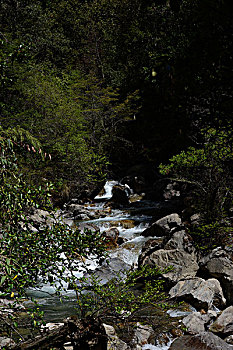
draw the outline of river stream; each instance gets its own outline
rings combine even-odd
[[[105,283],[109,280],[119,271],[124,270],[128,270],[133,267],[137,266],[138,257],[144,244],[150,237],[143,237],[142,232],[151,224],[152,216],[147,213],[157,210],[158,202],[146,201],[141,197],[134,195],[131,190],[127,188],[130,205],[122,209],[111,209],[107,215],[100,218],[89,220],[85,220],[77,222],[61,213],[62,220],[70,225],[77,225],[81,227],[86,224],[93,224],[99,228],[100,232],[105,231],[112,227],[116,227],[119,231],[119,235],[122,239],[123,243],[116,248],[109,250],[109,264],[103,263],[100,268],[96,263],[94,258],[84,262],[89,264],[89,268]],[[44,318],[46,322],[60,322],[67,317],[77,313],[76,307],[77,303],[76,294],[65,285],[65,290],[63,294],[66,298],[61,302],[59,298],[54,294],[55,290],[52,286],[44,284],[37,289],[30,290],[29,295],[34,297],[44,312]],[[118,183],[115,181],[108,181],[104,188],[104,192],[95,197],[95,201],[91,203],[87,203],[83,206],[88,210],[90,214],[99,211],[106,209],[106,201],[112,197],[112,187]],[[170,341],[166,344],[162,344],[158,346],[154,346],[150,344],[145,345],[142,349],[156,349],[165,350],[169,348]],[[169,317],[177,317],[179,314],[171,316]],[[82,276],[82,272],[76,277]]]
[[[77,223],[80,227],[84,224],[93,224],[99,228],[101,232],[105,231],[112,227],[116,227],[119,231],[119,235],[125,242],[109,252],[109,261],[108,265],[103,264],[99,270],[94,259],[87,261],[91,270],[95,271],[104,284],[117,272],[124,269],[129,270],[132,266],[136,266],[139,255],[144,244],[151,237],[144,237],[140,234],[149,226],[152,216],[145,214],[146,210],[156,207],[157,203],[153,202],[143,201],[143,199],[138,199],[128,188],[129,201],[137,201],[136,212],[134,206],[127,207],[123,209],[112,209],[107,216],[96,219],[81,221]],[[42,309],[45,313],[45,321],[57,322],[74,313],[76,313],[75,309],[76,301],[75,291],[66,289],[64,295],[68,298],[61,303],[58,297],[54,295],[55,289],[48,284],[40,286],[38,289],[29,290],[29,295],[37,299]],[[112,187],[118,183],[115,181],[107,181],[104,188],[104,193],[96,196],[94,202],[83,205],[90,213],[95,211],[104,209],[107,200],[111,198],[112,192]],[[66,217],[64,221],[70,225],[76,224],[73,220]]]

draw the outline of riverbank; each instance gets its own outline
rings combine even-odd
[[[187,341],[187,336],[191,337],[190,341],[196,341],[195,335],[199,336],[206,332],[208,333],[199,339],[203,344],[207,341],[226,346],[221,349],[230,349],[225,340],[231,343],[231,316],[232,292],[231,286],[232,280],[232,251],[230,246],[218,247],[205,256],[201,256],[195,246],[191,236],[187,232],[187,223],[183,221],[182,216],[184,210],[182,193],[166,184],[165,193],[170,189],[172,194],[170,199],[157,202],[145,199],[145,194],[133,194],[128,187],[120,186],[115,182],[106,183],[105,189],[92,203],[80,204],[74,199],[69,203],[56,215],[70,225],[78,225],[83,230],[88,227],[99,231],[109,240],[110,263],[99,267],[92,265],[93,273],[105,283],[109,281],[117,271],[146,265],[162,267],[173,266],[173,270],[162,275],[166,282],[166,288],[169,298],[175,301],[187,301],[193,308],[180,314],[172,313],[180,316],[172,319],[165,311],[156,316],[154,315],[142,315],[148,322],[146,330],[136,319],[132,324],[132,330],[129,337],[125,337],[124,330],[116,342],[126,349],[168,349],[172,338],[180,336],[179,342],[175,340],[170,348]],[[67,327],[67,321],[63,322],[64,317],[70,316],[70,309],[59,313],[55,310],[54,299],[47,296],[50,286],[42,285],[39,291],[33,290],[34,295],[45,312],[45,319],[62,323],[58,327]],[[220,311],[227,316],[228,323],[220,326],[221,332],[217,326],[221,320]],[[107,338],[104,332],[106,339],[117,338],[115,331],[107,327],[109,333]],[[69,304],[76,299],[72,291],[67,291],[70,295]],[[49,302],[52,313],[46,315],[46,306]],[[119,187],[115,192],[115,200],[111,190],[114,186]],[[141,339],[140,332],[147,334],[147,338]],[[160,344],[162,335],[168,340]],[[67,309],[67,302],[59,306]],[[46,215],[42,215],[41,220],[47,220]],[[122,193],[128,193],[126,198]],[[122,192],[117,196],[116,191]],[[107,345],[103,342],[102,346]],[[146,347],[147,343],[151,344]],[[40,225],[44,223],[40,221]]]

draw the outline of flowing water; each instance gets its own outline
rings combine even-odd
[[[124,243],[109,252],[109,264],[98,269],[95,259],[88,260],[89,268],[95,272],[101,279],[102,283],[106,283],[118,271],[124,269],[128,270],[133,266],[137,266],[137,261],[143,245],[149,238],[143,237],[141,233],[149,226],[152,216],[144,214],[145,209],[156,207],[156,203],[141,201],[138,200],[136,213],[132,210],[132,206],[122,209],[113,209],[104,217],[92,220],[87,220],[79,222],[80,226],[83,224],[93,224],[99,228],[101,233],[112,227],[116,227],[119,231],[119,237],[123,237]],[[74,313],[76,313],[75,309],[76,301],[76,296],[74,291],[68,290],[68,286],[64,283],[65,292],[63,293],[67,299],[61,303],[58,297],[54,295],[55,290],[53,286],[43,284],[39,289],[34,289],[29,291],[29,295],[37,299],[45,313],[45,319],[48,321],[57,322]],[[88,203],[84,206],[91,213],[104,209],[107,200],[111,198],[112,192],[112,187],[118,183],[115,181],[108,181],[105,185],[104,192],[96,197],[94,203]],[[70,225],[74,224],[73,219],[65,219]],[[77,275],[77,279],[82,276],[82,272]],[[131,190],[127,189],[128,194],[133,194]],[[135,196],[133,200],[135,201]]]
[[[141,234],[150,224],[152,217],[148,213],[152,209],[156,209],[158,203],[136,198],[128,188],[129,199],[134,203],[123,209],[111,209],[108,214],[104,217],[91,220],[87,220],[77,223],[81,226],[87,224],[93,224],[99,228],[100,232],[105,231],[112,227],[116,227],[119,231],[119,235],[125,242],[109,252],[109,265],[103,264],[99,268],[94,258],[84,263],[89,263],[90,269],[105,283],[113,277],[115,273],[123,269],[128,270],[132,267],[136,267],[139,255],[144,244],[150,237],[145,237]],[[54,295],[55,289],[48,284],[43,284],[39,289],[30,290],[29,294],[35,298],[38,302],[45,315],[44,319],[48,322],[60,322],[66,317],[77,313],[76,307],[77,303],[76,295],[73,290],[69,290],[67,285],[64,284],[65,290],[63,294],[67,299],[61,302],[59,298]],[[106,209],[106,201],[111,198],[112,187],[118,183],[115,181],[109,181],[105,184],[104,192],[96,197],[94,202],[85,204],[85,209],[88,209],[90,214]],[[170,338],[168,343],[157,345],[145,344],[142,350],[158,350],[168,350],[170,343]],[[70,218],[64,220],[72,226],[75,222]],[[82,275],[82,271],[77,275],[77,279]]]

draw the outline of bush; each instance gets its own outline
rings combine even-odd
[[[198,147],[189,147],[187,151],[183,151],[179,154],[172,157],[168,165],[160,165],[160,171],[163,175],[167,175],[176,180],[192,184],[194,188],[193,195],[195,201],[194,205],[196,211],[200,212],[205,222],[210,223],[223,218],[226,214],[232,204],[233,186],[232,168],[233,152],[232,153],[233,145],[232,128],[220,130],[210,129],[202,131],[202,140]]]

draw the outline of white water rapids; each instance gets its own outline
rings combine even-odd
[[[110,262],[108,268],[104,268],[100,277],[103,283],[105,283],[111,278],[115,271],[118,271],[124,269],[128,270],[133,265],[137,264],[138,257],[144,244],[149,238],[145,238],[141,234],[148,226],[152,216],[144,215],[143,212],[135,215],[130,212],[129,208],[123,209],[125,210],[112,209],[107,216],[92,220],[85,220],[80,224],[93,224],[99,228],[101,232],[105,231],[112,227],[116,227],[119,231],[119,237],[124,238],[124,243],[109,252],[109,260]],[[62,312],[62,304],[59,308],[61,309],[56,317],[57,307],[55,298],[51,295],[55,293],[56,287],[56,283],[52,287],[49,283],[41,285],[39,288],[29,290],[29,295],[37,299],[46,311],[47,316],[49,320],[58,319],[64,313],[63,318],[68,315],[69,310],[66,310],[66,306]],[[119,183],[115,181],[107,181],[104,187],[104,192],[95,197],[95,203],[86,203],[85,207],[90,213],[95,211],[104,209],[105,201],[112,197],[112,187]],[[62,293],[67,297],[69,297],[70,304],[75,301],[75,292],[71,290],[68,290],[68,286],[64,281],[63,285],[65,292]],[[98,267],[93,256],[92,259],[86,260],[84,264],[88,264],[88,269],[95,271]],[[80,271],[76,273],[77,279],[83,275],[84,268],[80,267]],[[64,220],[71,225],[75,222],[72,219]],[[152,208],[155,203],[149,203],[148,205]],[[127,189],[127,193],[132,192]]]
[[[138,200],[136,211],[126,208],[121,210],[112,208],[107,216],[91,220],[85,220],[79,224],[93,224],[99,228],[101,232],[105,231],[112,227],[116,227],[119,231],[119,235],[125,242],[109,252],[109,265],[98,268],[94,258],[85,261],[85,264],[89,264],[89,268],[105,283],[112,278],[115,272],[125,269],[127,270],[137,265],[138,257],[144,244],[150,237],[145,237],[141,234],[149,225],[152,217],[146,214],[148,208],[156,208],[157,203],[142,201]],[[59,298],[52,295],[55,291],[55,287],[48,284],[44,284],[38,289],[29,290],[30,295],[37,299],[45,313],[45,318],[47,321],[58,322],[66,317],[76,313],[75,306],[77,302],[75,292],[69,289],[64,281],[64,294],[68,299],[62,303],[59,300]],[[86,203],[85,208],[91,213],[99,210],[103,210],[106,202],[112,195],[112,189],[114,185],[119,184],[115,181],[109,181],[105,184],[104,193],[97,195],[94,203]],[[168,344],[153,345],[147,344],[143,345],[143,350],[168,350],[170,343],[170,339]],[[76,274],[77,279],[84,274],[80,268],[80,272]],[[68,218],[67,223],[72,224],[73,220]]]

